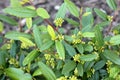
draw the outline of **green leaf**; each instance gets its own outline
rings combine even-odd
[[[97,24],[96,25],[100,26],[100,30],[103,31],[106,26],[107,28],[110,23],[110,21],[105,21]]]
[[[75,66],[76,68],[76,63],[74,61],[68,60],[70,61],[66,62],[64,66],[63,65],[62,74],[66,75],[67,74],[69,74],[73,69],[74,71]]]
[[[35,10],[23,7],[13,7],[15,8],[7,7],[9,8],[6,8],[5,7],[4,12],[18,17],[25,17],[26,18],[33,17],[37,16],[37,14]]]
[[[56,16],[55,19],[60,18],[64,18],[67,10],[66,5],[64,2],[60,7],[57,13],[56,12]]]
[[[51,47],[54,43],[54,41],[50,40],[46,42],[41,46],[40,51],[43,51]]]
[[[0,20],[2,20],[4,22],[8,23],[12,25],[17,25],[18,23],[13,19],[7,16],[0,14]]]
[[[47,66],[43,63],[42,62],[38,62],[38,67],[39,65],[40,70],[42,73],[47,79],[48,80],[56,80],[56,77],[53,71]]]
[[[95,37],[95,33],[93,32],[85,32],[81,35],[84,37],[91,37],[89,38],[94,37]]]
[[[82,55],[80,56],[80,60],[87,61],[92,61],[98,57],[98,55],[96,54],[88,54],[86,55]]]
[[[40,34],[39,28],[35,25],[33,28],[33,33],[36,45],[37,45],[39,49],[41,48],[42,44],[42,40]]]
[[[18,51],[19,53],[20,49],[21,44],[20,46],[20,41],[15,40],[11,42],[10,52],[10,56],[14,58]]]
[[[104,67],[106,63],[106,61],[102,60],[98,62],[94,65],[93,69],[94,68],[96,70],[98,70]]]
[[[57,51],[58,54],[60,59],[64,60],[65,58],[65,52],[64,47],[61,41],[55,41],[55,43]]]
[[[31,35],[28,34],[15,31],[11,31],[7,33],[6,33],[5,37],[9,39],[16,40],[20,40],[19,37],[23,37],[29,39],[31,38]]]
[[[83,67],[81,63],[78,63],[77,67],[78,71],[78,75],[82,77],[84,72],[83,71]]]
[[[28,55],[27,55],[23,61],[23,64],[24,66],[28,64],[32,61],[37,57],[38,57],[40,53],[36,50],[31,51]]]
[[[68,23],[73,25],[74,26],[79,26],[79,23],[78,22],[74,20],[69,18],[65,18],[65,19]]]
[[[30,40],[24,37],[19,37],[19,40],[23,43],[24,43],[25,46],[28,46],[31,47],[36,45]]]
[[[20,69],[14,68],[10,67],[12,68],[9,68],[5,69],[5,72],[7,75],[8,76],[13,80],[32,80],[32,76],[30,74],[26,73],[23,73],[25,72]]]
[[[117,4],[115,0],[106,0],[106,1],[108,5],[111,9],[116,10],[117,8]]]
[[[110,41],[111,45],[119,45],[120,43],[120,35],[116,35],[112,37],[111,37]]]
[[[108,76],[115,79],[117,76],[118,74],[119,76],[120,68],[120,67],[115,65],[114,65],[110,67],[110,71],[109,73],[110,75]]]
[[[84,50],[83,45],[81,44],[77,44],[76,47],[79,52],[79,53],[83,54]]]
[[[36,11],[38,15],[39,16],[43,18],[43,19],[47,19],[51,17],[50,16],[47,11],[43,8],[38,8]]]
[[[103,53],[103,54],[105,57],[106,58],[113,62],[114,63],[118,65],[120,65],[120,59],[119,55],[116,55],[118,54],[114,52],[109,50],[105,50]]]
[[[33,76],[38,76],[42,74],[41,69],[39,67],[33,74]]]
[[[103,36],[101,31],[100,30],[99,26],[97,25],[94,30],[95,30],[95,37],[97,44],[97,45],[100,49],[104,44]]]
[[[11,2],[10,6],[13,7],[21,7],[21,5],[19,1],[20,0],[10,0],[10,4]]]
[[[73,57],[76,53],[76,52],[73,46],[72,46],[65,42],[63,42],[64,45],[66,50],[71,57]]]
[[[94,64],[96,62],[94,61],[88,61],[84,63],[84,68],[83,66],[84,70],[83,68],[84,72],[88,72]]]
[[[1,67],[5,67],[6,61],[6,51],[0,51],[0,65]]]
[[[64,0],[65,3],[68,9],[73,16],[78,17],[79,17],[79,12],[75,4],[69,0]]]
[[[84,51],[92,52],[93,50],[93,46],[88,44],[87,44],[85,45],[84,46]]]
[[[107,14],[100,10],[96,8],[94,8],[95,13],[101,18],[104,20],[107,20]]]
[[[4,23],[0,22],[0,32],[4,31],[3,30],[4,25],[2,24]]]
[[[86,12],[83,14],[81,22],[82,26],[82,32],[87,32],[91,31],[92,26],[93,26],[94,19],[92,13],[92,9],[90,8],[86,8]]]
[[[49,25],[48,24],[47,30],[53,41],[54,39],[55,41],[56,35],[53,28]]]
[[[26,24],[29,30],[32,26],[32,18],[26,18]]]

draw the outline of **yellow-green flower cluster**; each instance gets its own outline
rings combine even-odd
[[[9,61],[9,63],[15,65],[13,66],[18,66],[19,63],[18,62],[15,58],[11,58]]]
[[[63,22],[65,21],[61,18],[58,18],[54,20],[55,25],[58,27],[58,26],[61,27]]]
[[[70,78],[69,76],[69,80],[78,80],[76,76],[72,75]]]
[[[63,40],[64,38],[64,36],[63,35],[59,35],[57,36],[59,40]]]
[[[51,58],[53,57],[49,54],[46,54],[44,55],[46,60],[46,64],[49,65],[53,68],[55,67],[55,62],[54,58]]]
[[[67,77],[68,76],[61,76],[61,77],[56,80],[68,80]]]
[[[106,63],[107,65],[107,72],[110,73],[110,68],[113,63],[112,62],[108,60]]]
[[[117,30],[113,30],[113,34],[117,35],[118,33],[119,35],[119,31]]]
[[[74,34],[73,36],[72,34],[73,42],[71,43],[76,44],[81,43],[82,42],[80,38],[79,40],[79,37]]]
[[[74,75],[78,76],[78,71],[77,66],[74,71]]]
[[[113,16],[107,16],[108,21],[112,22],[113,18]]]
[[[77,55],[73,56],[74,61],[77,62],[75,61],[80,62],[80,54],[75,54]]]

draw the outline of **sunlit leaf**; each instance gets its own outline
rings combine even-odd
[[[38,62],[38,67],[39,65],[40,70],[42,73],[47,79],[48,80],[56,80],[56,77],[53,71],[46,65],[42,62]]]

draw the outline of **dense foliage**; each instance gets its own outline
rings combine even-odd
[[[0,14],[0,32],[2,32],[4,23],[7,23],[14,26],[18,27],[18,31],[10,31],[4,34],[6,35],[0,37],[0,43],[4,43],[0,48],[0,80],[5,80],[9,79],[14,80],[120,80],[120,56],[119,58],[120,52],[120,25],[113,27],[113,23],[115,20],[115,16],[110,16],[104,11],[97,8],[92,9],[90,8],[79,8],[70,0],[64,0],[56,14],[54,21],[53,20],[54,25],[48,20],[50,17],[49,13],[45,9],[41,7],[37,8],[32,4],[32,1],[26,0],[18,1],[20,0],[10,0],[11,5],[3,10],[5,14]],[[115,0],[106,0],[106,2],[110,8],[115,12],[118,11],[117,5]],[[64,25],[61,24],[65,21],[67,22],[75,28],[68,33],[70,34],[65,34],[64,29]],[[95,23],[93,12],[101,18],[102,23]],[[21,20],[26,19],[26,24],[22,27],[17,20]],[[66,18],[66,12],[68,12],[76,19]],[[43,21],[47,23],[47,27],[45,24],[39,25]],[[107,32],[103,34],[103,30],[107,27]],[[16,20],[10,17],[16,16]],[[11,14],[12,16],[7,16]]]

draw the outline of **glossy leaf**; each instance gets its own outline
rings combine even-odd
[[[26,18],[26,24],[29,30],[32,26],[32,18]]]
[[[94,8],[95,13],[101,18],[104,20],[107,20],[107,14],[100,10],[96,8]]]
[[[0,51],[0,65],[1,67],[5,67],[6,61],[6,51]]]
[[[8,76],[13,80],[32,80],[32,76],[30,74],[26,73],[23,73],[25,72],[20,69],[14,68],[10,67],[12,68],[9,68],[5,69],[5,72],[7,75]]]
[[[84,72],[88,72],[94,64],[96,62],[94,61],[88,61],[84,63],[84,67],[82,68],[84,68]]]
[[[70,24],[74,26],[79,26],[79,22],[76,21],[72,19],[66,18],[64,19]]]
[[[36,12],[37,12],[38,16],[43,17],[41,18],[46,19],[50,18],[50,16],[47,11],[43,8],[38,8]]]
[[[41,69],[39,67],[33,74],[33,76],[38,76],[42,74]]]
[[[75,49],[74,48],[74,47],[69,44],[65,42],[63,42],[64,45],[66,50],[71,57],[73,57],[76,53]]]
[[[82,44],[77,44],[76,47],[80,54],[81,52],[83,55],[84,49],[84,48]]]
[[[69,0],[64,0],[65,3],[67,7],[71,14],[75,16],[75,17],[79,17],[79,12],[76,5],[72,2]]]
[[[15,57],[18,51],[19,53],[20,50],[20,45],[21,47],[20,42],[21,41],[14,40],[16,41],[12,41],[11,43],[10,54],[11,57]]]
[[[41,39],[39,28],[35,25],[33,28],[33,33],[35,41],[36,44],[39,49],[41,48],[42,44],[42,37]]]
[[[64,60],[65,58],[65,52],[64,47],[61,41],[55,41],[55,44],[57,51],[58,54],[60,59]]]
[[[104,44],[103,36],[101,31],[100,30],[99,26],[96,26],[95,29],[95,37],[97,44],[97,45],[99,48],[103,46]]]
[[[117,4],[115,0],[106,0],[106,1],[108,5],[111,9],[116,10],[117,8]]]
[[[98,70],[104,67],[106,63],[106,61],[102,60],[98,62],[94,65],[93,69],[94,68],[96,70]]]
[[[35,46],[35,44],[30,40],[24,37],[19,37],[20,41],[26,45],[27,47],[27,45],[31,47],[31,46]]]
[[[95,37],[95,36],[94,32],[85,32],[81,35],[84,37],[89,37],[87,38],[91,37],[89,38],[94,37]]]
[[[105,57],[106,58],[113,62],[114,63],[118,65],[120,65],[120,57],[114,52],[109,50],[105,50],[103,53],[103,54]]]
[[[64,18],[67,10],[66,5],[64,2],[60,7],[57,13],[56,12],[56,16],[55,19],[60,18]]]
[[[17,25],[18,23],[13,19],[12,18],[5,15],[0,14],[0,20],[2,20],[4,22],[8,23],[12,25]]]
[[[97,58],[97,54],[89,54],[85,55],[81,55],[80,57],[80,60],[87,61],[91,61]]]
[[[120,70],[119,66],[113,65],[115,66],[111,66],[110,69],[110,73],[109,77],[114,78],[115,79],[119,73],[120,71]]]
[[[87,8],[85,13],[84,13],[82,17],[81,23],[82,25],[82,32],[87,32],[91,31],[91,27],[92,29],[94,19],[92,13],[92,9],[91,8]],[[90,13],[86,15],[84,17],[84,14],[86,14],[86,13]]]
[[[82,77],[84,72],[83,71],[83,65],[79,63],[78,63],[77,67],[78,71],[78,75]]]
[[[23,7],[17,7],[11,8],[13,7],[7,7],[9,8],[5,8],[4,11],[4,12],[9,14],[12,15],[19,17],[25,17],[26,18],[33,17],[37,16],[37,14],[35,10]]]
[[[41,46],[40,51],[43,51],[51,47],[54,43],[54,41],[50,40],[46,42]]]
[[[23,37],[29,39],[31,38],[31,35],[28,34],[15,31],[11,31],[7,33],[6,33],[5,37],[9,39],[16,40],[20,40],[19,37]]]
[[[42,73],[47,79],[48,80],[56,80],[56,77],[54,73],[48,66],[41,62],[38,62],[38,67],[39,65],[40,70]]]
[[[119,45],[120,43],[120,35],[116,35],[112,37],[111,36],[110,43],[113,45]]]
[[[40,53],[36,50],[31,51],[28,55],[27,55],[23,61],[23,65],[25,66],[26,65],[32,61],[37,57],[38,57]]]
[[[87,44],[85,45],[84,46],[84,51],[92,52],[93,50],[93,46],[88,44]]]
[[[76,68],[76,63],[73,61],[68,60],[70,61],[66,62],[64,66],[63,65],[62,74],[64,74],[65,75],[70,73],[70,71],[74,70],[75,66]]]
[[[47,30],[49,34],[50,35],[52,40],[55,40],[56,36],[56,35],[53,28],[49,25],[48,24]]]

